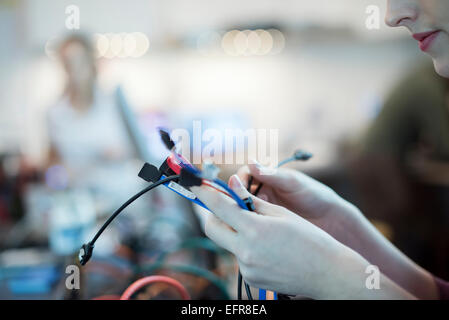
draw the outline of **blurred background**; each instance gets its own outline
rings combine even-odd
[[[403,30],[387,28],[384,24],[385,0],[283,0],[249,0],[243,1],[183,0],[70,0],[0,0],[0,299],[87,299],[107,295],[117,296],[134,280],[147,274],[167,274],[181,281],[195,299],[235,298],[237,266],[233,258],[206,239],[194,209],[190,203],[165,190],[157,190],[131,205],[97,243],[94,259],[81,272],[81,290],[67,290],[65,267],[74,263],[80,245],[87,241],[113,211],[146,184],[136,176],[144,161],[159,165],[168,155],[158,138],[157,127],[183,128],[191,132],[193,120],[200,120],[204,129],[249,128],[276,129],[279,135],[279,160],[288,156],[299,147],[315,154],[311,162],[290,165],[327,184],[358,207],[396,245],[418,263],[440,277],[449,278],[449,107],[448,82],[435,74],[429,60],[421,54],[414,40]],[[139,299],[178,297],[168,287],[153,285],[135,295]],[[380,29],[370,30],[365,26],[368,5],[380,7]],[[221,166],[224,180],[237,169],[238,165]]]

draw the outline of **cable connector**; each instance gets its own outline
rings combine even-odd
[[[138,174],[139,177],[148,182],[155,182],[159,180],[161,178],[162,174],[158,168],[153,165],[146,163],[144,165]]]
[[[294,152],[293,156],[290,157],[278,163],[277,168],[281,167],[284,165],[294,161],[307,161],[314,156],[313,155],[313,154],[309,152],[302,150],[298,150]]]
[[[313,154],[309,152],[302,150],[298,150],[296,151],[295,151],[293,156],[295,159],[296,160],[302,161],[306,161],[313,157]]]
[[[205,161],[202,168],[202,175],[201,173],[202,178],[209,180],[213,180],[217,179],[220,169],[213,164],[212,162],[206,161]]]
[[[90,259],[92,257],[94,246],[91,242],[88,243],[83,245],[80,250],[78,258],[81,265],[84,266]]]
[[[168,150],[172,151],[174,149],[175,145],[174,141],[171,139],[170,134],[166,131],[162,129],[159,129],[159,133],[162,141]]]
[[[181,169],[180,176],[178,183],[182,186],[186,188],[188,188],[194,186],[201,186],[202,184],[202,178],[196,175],[188,170],[184,169]]]
[[[250,197],[243,199],[243,203],[244,202],[246,206],[249,211],[255,211],[256,209],[253,201],[251,197]]]

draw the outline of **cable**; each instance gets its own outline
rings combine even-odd
[[[90,300],[120,300],[120,296],[118,295],[103,295],[101,296],[95,297]]]
[[[242,300],[242,276],[239,268],[238,272],[238,276],[237,291],[237,298],[238,300]]]
[[[132,197],[128,200],[118,209],[113,213],[103,225],[90,242],[86,244],[84,244],[80,250],[79,258],[81,265],[85,265],[89,260],[91,258],[95,242],[104,231],[109,225],[126,207],[146,193],[159,186],[166,183],[180,178],[180,175],[174,175],[158,181],[152,184],[141,191]]]
[[[244,284],[246,292],[248,299],[249,300],[253,300],[252,294],[250,288],[250,287],[245,281]]]
[[[109,219],[105,222],[101,228],[94,237],[91,242],[92,243],[94,244],[98,238],[112,221],[128,206],[133,202],[139,198],[146,193],[150,191],[156,187],[165,183],[178,179],[181,176],[177,175],[174,175],[161,180],[154,183],[144,189],[135,195],[127,201],[117,210],[113,213]]]
[[[278,163],[277,167],[279,168],[280,167],[288,163],[295,161],[306,161],[313,157],[313,154],[309,152],[302,150],[298,150],[294,152],[293,156],[290,157]]]
[[[156,263],[140,266],[136,268],[136,273],[147,272],[152,272],[164,269],[176,272],[191,274],[205,279],[216,286],[220,291],[224,300],[230,300],[226,285],[223,280],[212,272],[206,269],[201,268],[193,265],[179,265],[165,264],[158,262],[154,262]]]
[[[229,194],[228,194],[224,191],[218,188],[207,182],[206,183],[204,179],[202,184],[211,188],[225,195],[229,196]]]
[[[243,278],[239,268],[238,274],[237,293],[237,298],[238,300],[242,300],[242,288]],[[245,281],[244,283],[245,289],[248,299],[249,300],[253,300],[252,294],[249,286]]]
[[[178,281],[172,278],[165,276],[147,276],[132,283],[124,292],[121,296],[119,300],[128,300],[139,290],[149,284],[156,283],[164,283],[169,285],[176,289],[181,296],[182,300],[191,300],[190,295],[185,287]]]
[[[218,179],[215,179],[212,181],[227,191],[229,194],[237,203],[242,209],[248,210],[247,206],[245,203],[226,183]]]

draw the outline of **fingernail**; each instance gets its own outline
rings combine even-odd
[[[245,189],[244,188],[243,184],[240,179],[237,175],[232,175],[231,178],[231,187],[234,188],[241,188]]]
[[[270,169],[269,168],[260,164],[259,164],[255,167],[257,167],[258,172],[261,176],[262,175],[268,174],[266,173],[270,171]]]

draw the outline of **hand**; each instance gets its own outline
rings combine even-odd
[[[314,298],[323,298],[327,294],[326,287],[338,278],[332,270],[336,265],[340,265],[339,258],[347,253],[346,248],[325,232],[287,209],[267,202],[252,196],[257,212],[250,212],[239,208],[234,200],[206,186],[192,188],[193,192],[215,213],[207,216],[205,231],[208,236],[219,245],[231,252],[237,257],[242,274],[246,282],[255,287],[273,290],[287,294],[299,294]],[[230,178],[230,186],[242,199],[250,196],[236,175]],[[361,286],[365,284],[362,280]]]
[[[357,219],[360,214],[357,208],[337,195],[333,190],[323,184],[304,174],[296,170],[281,168],[274,170],[256,163],[243,167],[238,171],[238,175],[245,186],[247,186],[250,174],[255,178],[250,192],[254,192],[260,182],[264,184],[259,193],[258,197],[267,201],[284,207],[294,212],[322,229],[334,237],[339,241],[350,246],[354,240],[348,237],[348,226],[357,223]]]
[[[366,277],[365,271],[369,263],[358,254],[340,243],[321,229],[287,209],[252,196],[256,210],[252,212],[239,208],[234,200],[206,186],[190,188],[214,213],[207,216],[205,231],[207,235],[220,246],[233,253],[237,258],[243,278],[251,286],[272,290],[286,294],[301,295],[316,299],[381,299],[414,298],[382,274],[380,281],[381,290],[368,290],[365,285]],[[243,199],[251,196],[246,190],[238,177],[234,175],[230,180],[230,187]]]

